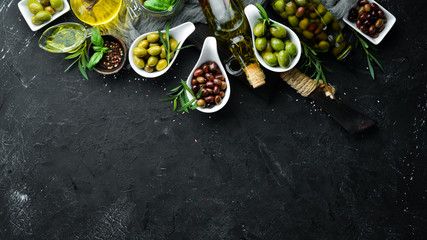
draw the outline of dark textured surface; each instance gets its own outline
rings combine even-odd
[[[257,96],[245,85],[232,78],[232,96],[226,107],[216,115],[193,112],[189,114],[173,113],[171,104],[159,102],[181,77],[185,79],[200,53],[195,49],[186,49],[168,74],[160,79],[146,80],[127,70],[109,78],[90,72],[90,81],[83,80],[77,69],[62,73],[69,63],[63,55],[47,53],[37,47],[37,41],[42,31],[31,32],[19,12],[16,0],[3,0],[0,4],[0,67],[0,239],[249,239],[423,239],[426,235],[427,196],[426,143],[427,89],[425,59],[427,45],[423,14],[427,11],[423,1],[378,1],[397,17],[397,22],[387,37],[378,47],[385,73],[378,71],[376,80],[370,79],[365,60],[357,49],[345,62],[326,62],[335,71],[327,77],[338,90],[337,96],[350,106],[377,120],[380,128],[362,136],[351,136],[318,107],[281,82],[269,102]],[[55,21],[75,20],[71,12]]]

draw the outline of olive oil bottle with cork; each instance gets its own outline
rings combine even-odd
[[[198,0],[202,8],[210,30],[215,38],[222,42],[227,44],[235,59],[237,60],[244,71],[249,84],[254,88],[260,87],[265,84],[265,77],[263,71],[262,71],[254,53],[250,32],[249,25],[245,17],[243,7],[239,0]]]

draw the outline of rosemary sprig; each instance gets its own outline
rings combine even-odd
[[[320,78],[322,80],[324,84],[327,84],[326,78],[324,73],[324,69],[325,70],[329,72],[332,72],[330,68],[329,68],[322,63],[324,62],[320,60],[318,56],[318,53],[323,52],[323,51],[313,49],[305,43],[302,40],[301,43],[303,47],[305,58],[305,62],[302,64],[306,67],[306,71],[309,68],[313,68],[314,66],[314,72],[311,78],[315,77],[316,83],[317,84]]]
[[[189,113],[189,109],[193,110],[197,108],[198,106],[196,103],[197,99],[199,99],[202,93],[202,88],[198,91],[197,96],[190,88],[185,81],[181,80],[180,82],[181,84],[177,87],[171,90],[169,94],[168,94],[170,97],[166,99],[162,99],[161,101],[173,101],[173,111],[177,110],[178,102],[179,101],[181,105],[181,108],[178,109],[178,111],[184,111],[188,113]],[[189,100],[186,93],[188,91],[193,97],[193,99]]]
[[[181,42],[178,42],[177,47],[171,51],[169,30],[171,23],[171,21],[168,21],[168,22],[165,29],[166,42],[162,37],[163,35],[159,29],[158,32],[160,39],[162,43],[165,47],[166,54],[166,58],[168,66],[169,66],[171,58],[174,58],[172,57],[177,50],[179,50],[193,46],[195,45],[187,45],[180,48],[179,45],[180,47]]]
[[[352,29],[352,30],[355,35],[357,40],[355,48],[356,47],[358,46],[358,43],[360,43],[361,47],[364,51],[366,55],[368,67],[371,75],[372,79],[375,79],[375,74],[374,69],[372,63],[374,63],[378,65],[383,72],[384,72],[384,70],[382,66],[375,56],[368,50],[370,48],[374,50],[376,50],[376,48],[372,45],[368,44],[356,31]]]
[[[64,58],[67,59],[75,59],[76,57],[76,60],[67,67],[64,72],[68,71],[74,64],[78,62],[78,66],[81,73],[85,78],[86,79],[88,80],[88,77],[86,72],[88,60],[87,48],[87,44],[85,40],[84,42],[76,52]]]

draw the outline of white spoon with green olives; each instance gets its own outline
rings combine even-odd
[[[299,60],[301,55],[301,44],[299,38],[291,29],[280,23],[271,19],[270,22],[274,25],[270,28],[267,24],[263,24],[264,30],[261,25],[257,26],[262,18],[260,11],[255,5],[249,4],[244,10],[247,18],[250,25],[254,51],[256,56],[261,65],[267,69],[274,72],[285,72],[290,70],[295,67]],[[267,30],[272,37],[270,40],[266,38]],[[255,36],[254,30],[256,34]]]
[[[182,47],[184,42],[188,37],[189,35],[193,33],[195,29],[195,25],[191,22],[186,22],[169,30],[169,37],[174,38],[178,44],[177,49],[174,55],[172,59],[171,57],[169,64],[160,71],[155,70],[151,72],[146,71],[142,68],[138,67],[138,63],[135,62],[135,55],[133,50],[138,47],[139,44],[142,40],[147,39],[148,35],[153,33],[158,35],[158,31],[146,33],[140,36],[134,41],[129,49],[129,61],[131,66],[137,74],[143,77],[150,78],[155,78],[160,76],[167,72],[173,64],[177,57],[180,52],[180,47]],[[159,39],[158,43],[162,45]],[[163,30],[162,33],[165,33],[165,30]],[[146,52],[150,50],[146,49]]]

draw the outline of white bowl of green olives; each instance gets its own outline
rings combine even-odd
[[[44,27],[70,10],[70,6],[67,0],[23,0],[18,3],[18,7],[25,20],[32,31],[36,31]]]
[[[285,72],[290,70],[295,67],[299,60],[301,55],[301,44],[299,38],[291,29],[280,23],[271,19],[270,18],[271,26],[266,23],[259,22],[262,18],[258,8],[253,5],[248,5],[245,9],[245,13],[251,28],[252,38],[255,55],[262,66],[271,71],[276,72]]]
[[[150,78],[155,78],[160,76],[167,72],[176,59],[180,51],[180,48],[189,35],[195,30],[195,25],[190,22],[186,22],[169,30],[169,39],[171,50],[176,49],[174,53],[170,55],[168,65],[164,47],[158,31],[146,33],[140,36],[134,41],[129,49],[129,61],[131,66],[136,73],[143,77]],[[162,35],[165,35],[165,30],[161,31]]]

